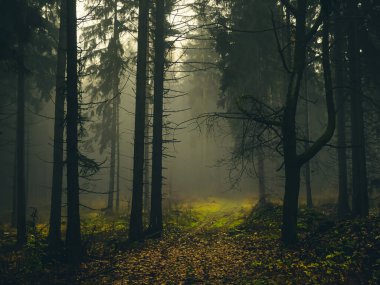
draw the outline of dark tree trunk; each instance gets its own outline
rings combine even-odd
[[[18,227],[17,226],[17,183],[17,144],[15,148],[14,159],[14,165],[13,182],[12,189],[13,187],[12,198],[12,207],[11,226],[14,228]]]
[[[111,214],[113,210],[115,187],[116,159],[117,121],[117,115],[119,92],[119,65],[117,61],[118,59],[118,51],[119,33],[118,29],[117,6],[117,1],[114,1],[114,15],[113,38],[113,48],[114,66],[113,70],[114,72],[112,81],[113,95],[112,109],[111,142],[111,154],[110,167],[109,188],[107,212]]]
[[[150,197],[150,180],[149,182],[150,166],[149,162],[150,160],[150,146],[149,141],[150,129],[150,125],[149,118],[151,114],[150,113],[150,103],[149,101],[151,100],[150,93],[150,89],[148,85],[147,88],[147,92],[146,111],[146,118],[147,116],[145,131],[145,136],[146,140],[145,147],[144,171],[144,187],[143,208],[144,216],[149,220]]]
[[[352,151],[352,188],[353,193],[352,198],[352,214],[355,216],[368,216],[368,201],[367,178],[366,168],[365,145],[363,109],[363,96],[361,84],[360,55],[358,40],[358,31],[359,27],[358,22],[358,2],[355,0],[350,0],[348,3],[348,14],[349,18],[348,37],[349,74],[351,102],[351,129]]]
[[[25,2],[21,0],[20,15],[20,24],[22,22],[18,36],[18,53],[17,58],[18,62],[17,101],[17,128],[16,135],[17,177],[17,243],[21,245],[25,244],[27,240],[26,229],[26,208],[25,185],[25,110],[24,106],[25,100],[25,75],[24,52],[24,43],[25,13]]]
[[[129,237],[130,241],[137,241],[143,239],[143,224],[142,220],[143,204],[143,186],[144,156],[145,128],[145,112],[146,90],[146,83],[147,79],[146,74],[147,63],[146,58],[148,42],[148,24],[149,0],[139,0],[138,40],[137,68],[136,81],[136,96],[135,119],[134,155],[133,170],[133,178],[132,201],[130,221]]]
[[[110,157],[111,155],[110,163],[109,186],[108,192],[107,213],[110,214],[113,212],[114,197],[115,187],[115,178],[116,156],[116,120],[117,104],[116,100],[118,99],[113,99],[112,108],[112,113],[111,134],[112,132],[111,139],[111,152]],[[114,81],[113,94],[114,98],[117,98],[118,94],[118,89]],[[113,80],[116,81],[115,77]]]
[[[286,100],[282,127],[285,175],[285,190],[283,206],[282,236],[282,240],[286,245],[297,243],[297,220],[298,204],[300,180],[300,163],[299,165],[296,149],[296,121],[295,121],[300,88],[305,67],[306,47],[305,33],[306,19],[306,0],[299,0],[297,3],[297,15],[296,32],[293,67],[294,65],[294,70],[290,77],[289,82]]]
[[[66,39],[67,35],[66,26],[66,15],[67,9],[66,4],[66,0],[62,0],[60,10],[60,22],[59,39],[57,53],[56,82],[55,112],[54,131],[53,163],[52,191],[51,198],[50,223],[49,228],[48,242],[51,249],[57,248],[61,243],[61,220],[62,198],[63,164],[63,147],[64,125],[64,113],[65,91],[66,56],[66,51],[67,43]]]
[[[112,104],[112,122],[111,129],[112,127],[111,133],[112,131],[111,140],[111,151],[110,170],[108,192],[107,213],[111,214],[113,210],[113,204],[115,189],[115,177],[116,155],[116,112],[117,104],[114,99],[113,103]]]
[[[164,0],[158,0],[156,3],[156,14],[155,21],[156,25],[155,30],[154,49],[155,53],[154,58],[154,99],[153,122],[153,138],[152,161],[152,180],[151,203],[150,221],[149,230],[153,234],[161,235],[163,227],[162,218],[162,157],[163,139],[162,135],[163,125],[163,105],[164,83],[165,51],[165,40],[164,36],[165,22],[165,5]]]
[[[333,97],[331,75],[329,53],[329,20],[330,8],[328,2],[321,2],[322,6],[320,16],[323,22],[322,59],[323,72],[325,87],[327,112],[328,114],[328,124],[324,133],[303,153],[297,156],[297,149],[296,126],[295,121],[298,101],[303,74],[306,66],[306,49],[308,42],[313,34],[306,33],[306,14],[307,4],[306,0],[298,0],[296,11],[296,28],[294,58],[293,71],[290,77],[289,84],[284,112],[282,129],[285,173],[285,190],[283,210],[282,240],[287,246],[297,242],[297,219],[300,179],[300,168],[317,154],[321,149],[331,138],[335,129],[335,110]],[[312,31],[316,32],[317,27]]]
[[[288,245],[293,244],[297,242],[297,222],[298,202],[300,182],[300,168],[296,151],[295,113],[295,109],[286,108],[284,116],[283,131],[284,164],[285,166],[285,192],[283,206],[282,235],[282,241]]]
[[[146,219],[146,223],[149,227],[150,213],[150,192],[151,188],[150,181],[150,163],[151,159],[150,155],[151,143],[150,136],[151,130],[151,126],[150,128],[152,114],[151,113],[151,106],[153,102],[152,84],[148,82],[146,86],[146,92],[145,113],[146,117],[145,132],[145,138],[144,169],[144,179],[143,208],[144,218]],[[152,54],[151,43],[148,39],[147,63],[151,62]],[[147,78],[151,78],[152,74],[149,66],[146,71],[147,73]],[[149,18],[148,25],[151,25],[152,19],[153,18]],[[148,27],[148,38],[150,34]]]
[[[79,201],[79,188],[78,165],[79,154],[78,151],[78,119],[79,115],[78,108],[78,92],[77,53],[77,39],[76,6],[76,0],[68,0],[67,3],[67,227],[66,238],[67,256],[70,262],[75,263],[79,261],[81,257],[81,239],[80,224]]]
[[[116,156],[117,160],[116,169],[116,213],[119,213],[120,207],[120,120],[119,113],[120,97],[118,97],[117,102],[117,106],[116,115],[117,119],[116,128]]]
[[[25,208],[27,209],[30,202],[30,198],[32,195],[30,185],[30,135],[30,125],[26,124],[25,127],[26,140],[25,141]],[[30,123],[31,123],[31,119],[26,116],[24,120]]]
[[[265,163],[264,159],[264,155],[263,150],[259,149],[257,158],[258,164],[258,170],[259,190],[259,200],[258,204],[259,206],[263,206],[265,205],[267,201],[266,198],[265,179],[265,168],[264,163]]]
[[[305,85],[305,144],[304,142],[305,152],[309,147],[310,136],[309,125],[309,106],[308,89],[307,74],[307,70],[306,68],[305,75],[305,81],[304,79]],[[311,185],[311,176],[310,163],[308,160],[305,164],[304,172],[305,178],[306,193],[307,207],[309,208],[313,208],[312,194]]]
[[[345,217],[349,215],[350,211],[348,199],[347,164],[346,145],[346,117],[345,113],[346,99],[346,95],[344,89],[344,57],[343,44],[344,40],[343,27],[343,21],[340,8],[335,13],[335,29],[334,33],[335,39],[334,55],[335,59],[335,71],[336,93],[337,117],[337,136],[338,150],[337,148],[338,160],[339,189],[337,210],[340,217]]]

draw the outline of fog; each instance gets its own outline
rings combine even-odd
[[[210,41],[185,40],[175,44],[170,56],[170,61],[179,63],[170,65],[166,74],[164,110],[165,115],[164,148],[164,199],[192,199],[216,196],[232,198],[251,197],[258,198],[258,174],[255,159],[249,162],[231,157],[239,141],[234,134],[236,125],[225,119],[211,120],[205,115],[227,110],[221,105],[222,77],[216,63],[219,57]],[[29,208],[35,207],[45,214],[49,208],[52,179],[53,153],[54,100],[53,89],[47,92],[39,90],[31,78],[27,89],[26,118],[26,154],[27,200]],[[104,103],[102,98],[94,99],[88,90],[98,84],[97,79],[84,75],[81,79],[82,100],[81,115],[85,120],[79,146],[81,153],[99,163],[99,171],[91,177],[80,180],[81,194],[81,203],[86,207],[98,210],[106,208],[109,175],[110,151],[107,145],[101,153],[101,147],[95,138],[100,136],[95,126],[101,122],[103,114],[96,111],[98,107]],[[132,185],[134,117],[135,103],[135,79],[136,67],[133,59],[136,55],[135,33],[125,33],[120,40],[125,46],[124,57],[129,60],[120,80],[120,176],[121,205],[124,210],[130,205]],[[12,190],[14,186],[15,160],[15,91],[14,86],[9,94],[3,93],[4,97],[9,96],[10,100],[3,100],[7,105],[2,106],[2,125],[0,139],[0,154],[2,162],[0,167],[1,187],[0,199],[1,217],[8,220],[12,207]],[[330,200],[336,195],[337,180],[336,149],[325,147],[311,162],[312,188],[316,190],[316,196],[322,194]],[[284,178],[282,157],[272,148],[265,150],[265,172],[263,176],[268,197],[281,201],[283,193]],[[319,136],[326,124],[326,114],[320,112],[325,106],[320,94],[324,90],[316,83],[310,95],[311,106],[309,115],[311,140]],[[180,30],[189,28],[181,25],[181,21],[195,15],[188,7],[172,18],[170,22]],[[147,157],[148,181],[150,180],[150,165],[152,126],[152,107],[150,103],[149,132],[147,141],[149,153]],[[85,49],[82,31],[91,21],[84,21],[79,23],[78,36],[80,48]],[[207,29],[198,28],[190,33],[194,35],[211,37]],[[87,16],[83,4],[78,4],[78,18]],[[200,46],[206,50],[202,54],[184,49],[196,46]],[[301,180],[301,203],[304,203],[305,186]],[[304,118],[298,116],[299,125],[304,125]],[[301,113],[305,101],[301,101],[300,107]],[[104,42],[96,47],[107,47]],[[150,88],[154,85],[150,77]],[[275,98],[283,95],[274,93]],[[103,131],[108,126],[103,125]],[[66,188],[65,178],[63,184]]]

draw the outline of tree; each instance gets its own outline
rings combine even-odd
[[[350,212],[348,201],[347,165],[346,142],[346,115],[345,111],[346,101],[346,95],[344,89],[345,76],[344,57],[344,24],[342,5],[341,1],[339,1],[338,6],[334,13],[334,21],[335,19],[334,31],[335,47],[334,45],[335,73],[336,94],[337,116],[337,141],[338,147],[337,151],[338,153],[339,189],[337,210],[340,217],[348,216]]]
[[[305,74],[304,85],[305,85],[304,89],[305,103],[305,141],[304,146],[306,151],[309,147],[310,134],[309,125],[309,97],[307,77],[308,72],[306,68]],[[312,209],[313,205],[312,195],[311,184],[311,174],[310,163],[309,161],[305,163],[304,174],[305,179],[307,207]]]
[[[108,207],[108,212],[113,212],[113,204],[115,188],[116,157],[116,153],[117,127],[117,119],[119,103],[119,76],[121,65],[118,61],[118,52],[120,44],[119,41],[119,34],[117,14],[117,1],[114,1],[114,16],[113,37],[110,43],[110,49],[112,49],[113,55],[112,66],[113,64],[112,77],[112,90],[113,98],[112,102],[111,129],[111,149],[110,172],[108,201],[107,209]]]
[[[19,166],[18,161],[23,160],[27,166],[29,160],[25,158],[25,153],[28,158],[28,152],[25,152],[25,147],[30,147],[25,139],[25,109],[31,107],[34,109],[38,108],[43,99],[49,98],[49,93],[54,85],[50,84],[52,75],[52,65],[55,60],[53,53],[54,50],[52,40],[55,33],[54,25],[51,18],[49,1],[14,1],[4,0],[2,4],[4,8],[2,13],[0,22],[1,32],[0,40],[2,44],[0,60],[1,62],[2,98],[2,104],[4,99],[12,103],[15,101],[18,109],[17,124],[16,131],[17,141],[15,145],[15,167],[12,218],[12,224],[16,227],[18,211],[21,217],[25,216],[27,204],[27,180],[28,172],[24,164]],[[17,96],[12,96],[15,88],[17,89]],[[26,218],[22,218],[20,222],[23,225]],[[18,198],[18,191],[23,194]],[[24,231],[20,227],[20,233]],[[34,97],[35,93],[39,95]],[[20,149],[23,144],[23,150]],[[22,99],[24,101],[21,106]]]
[[[285,180],[285,190],[283,208],[282,233],[281,239],[287,246],[297,242],[297,218],[300,181],[300,168],[320,151],[323,146],[331,139],[335,129],[335,114],[330,66],[329,51],[329,37],[330,5],[328,1],[321,1],[321,11],[313,26],[307,32],[306,15],[308,6],[306,0],[298,0],[296,7],[289,3],[289,1],[281,0],[287,10],[292,13],[296,20],[295,33],[295,38],[292,70],[290,75],[281,129],[282,129],[282,141],[284,156]],[[306,53],[309,42],[314,36],[323,21],[322,34],[322,61],[326,98],[326,103],[328,118],[328,124],[323,134],[305,151],[301,154],[297,154],[296,115],[298,102],[300,94],[300,88],[306,65]]]
[[[53,171],[52,186],[51,205],[49,229],[49,237],[48,235],[49,246],[54,249],[61,244],[61,219],[62,197],[63,164],[63,147],[64,125],[64,108],[66,84],[65,74],[66,72],[66,48],[67,44],[66,38],[67,34],[66,29],[66,18],[67,6],[66,0],[61,0],[60,11],[60,23],[58,44],[57,53],[56,82],[55,98],[54,135],[53,158]]]
[[[278,139],[276,132],[272,132],[273,126],[267,127],[260,118],[278,118],[281,111],[276,111],[282,100],[275,95],[279,94],[283,79],[283,73],[278,67],[281,63],[276,46],[275,36],[271,28],[271,18],[268,12],[276,9],[276,1],[259,1],[242,0],[238,1],[225,1],[228,12],[224,11],[220,14],[228,13],[218,21],[221,27],[216,34],[216,49],[221,55],[220,63],[222,75],[221,85],[222,93],[218,103],[226,109],[231,119],[230,123],[235,145],[230,160],[234,165],[231,169],[238,169],[233,182],[237,183],[244,173],[254,173],[258,176],[259,204],[263,206],[266,202],[265,170],[264,165],[270,150],[275,150]],[[254,165],[257,160],[257,169]],[[265,78],[272,78],[266,81]],[[277,114],[273,114],[274,109]]]
[[[119,110],[120,102],[120,98],[118,97],[116,112],[116,154],[117,158],[116,171],[116,213],[119,213],[120,205],[120,119]]]
[[[153,129],[152,172],[152,181],[150,219],[149,232],[161,235],[163,227],[162,216],[162,164],[163,138],[162,134],[163,126],[163,107],[164,85],[165,52],[165,25],[166,21],[165,16],[165,4],[164,0],[159,0],[156,2],[155,21],[154,54],[154,92]]]
[[[86,91],[90,94],[92,99],[90,105],[94,102],[101,100],[101,103],[96,103],[96,114],[101,117],[101,122],[95,122],[91,126],[94,132],[94,140],[99,142],[101,155],[107,149],[110,149],[109,162],[109,173],[107,203],[105,210],[108,215],[113,212],[115,196],[117,205],[120,201],[118,199],[119,194],[118,165],[120,160],[118,148],[119,135],[118,118],[119,114],[118,110],[120,103],[120,92],[119,84],[125,68],[124,48],[120,41],[123,31],[131,28],[126,26],[131,23],[119,24],[124,20],[128,20],[125,14],[133,14],[134,3],[127,3],[116,0],[111,1],[104,1],[102,4],[94,6],[97,1],[90,1],[86,9],[93,20],[83,30],[83,34],[84,44],[86,51],[85,57],[88,61],[87,66],[87,74],[90,74],[92,80],[96,80],[96,84],[89,84]],[[95,114],[94,110],[91,108],[91,116]]]
[[[67,225],[66,238],[67,256],[69,261],[75,263],[79,261],[81,257],[81,237],[80,224],[79,201],[79,183],[78,162],[79,158],[78,149],[78,81],[77,58],[77,29],[76,6],[76,0],[68,0],[67,3]]]
[[[145,123],[145,111],[146,89],[146,70],[147,64],[146,60],[148,41],[148,26],[149,0],[139,0],[138,38],[137,66],[136,83],[136,100],[135,113],[134,146],[133,171],[133,178],[132,201],[130,221],[129,236],[130,241],[138,241],[143,239],[143,223],[142,219],[143,205],[143,184],[144,162]]]
[[[25,121],[24,123],[25,113],[24,105],[25,99],[25,62],[24,58],[26,35],[26,16],[25,12],[26,8],[25,1],[21,0],[19,2],[18,35],[17,64],[18,68],[17,94],[17,132],[16,136],[17,150],[17,160],[16,164],[17,166],[17,243],[21,245],[25,244],[27,239],[26,232],[26,208],[25,185],[25,144],[24,137]]]
[[[363,107],[363,96],[361,82],[361,66],[359,42],[358,34],[359,30],[359,26],[358,19],[359,15],[358,6],[358,1],[354,0],[349,0],[347,4],[347,11],[349,19],[348,26],[348,50],[349,72],[350,88],[351,110],[351,133],[352,155],[352,214],[355,216],[368,216],[368,200],[367,177],[364,128]]]
[[[265,166],[264,154],[262,149],[261,149],[259,150],[258,151],[257,159],[258,163],[258,170],[259,190],[259,200],[258,205],[261,206],[265,206],[267,203],[267,197],[266,191],[264,166]]]

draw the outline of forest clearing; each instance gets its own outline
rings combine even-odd
[[[290,249],[282,247],[279,242],[281,209],[278,205],[269,205],[251,210],[252,200],[233,201],[216,198],[208,198],[179,205],[165,222],[166,230],[162,238],[146,239],[143,243],[128,244],[125,217],[108,218],[98,213],[89,213],[84,216],[83,233],[86,246],[86,257],[80,268],[73,271],[58,258],[47,256],[43,249],[47,246],[46,241],[46,225],[37,224],[35,240],[31,240],[24,250],[14,253],[7,252],[6,247],[15,238],[14,231],[6,233],[2,227],[1,240],[2,253],[0,261],[2,284],[249,284],[378,284],[380,276],[380,218],[371,216],[367,219],[348,222],[334,220],[331,215],[332,211],[331,205],[316,210],[300,209],[299,225],[301,236],[299,246]]]

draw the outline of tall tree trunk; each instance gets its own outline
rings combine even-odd
[[[113,210],[115,186],[115,177],[116,155],[116,124],[117,100],[115,96],[118,96],[118,86],[117,88],[115,82],[116,80],[114,76],[114,81],[113,94],[114,98],[112,104],[112,113],[111,134],[112,132],[111,139],[111,155],[110,164],[109,187],[108,191],[107,214],[111,214]]]
[[[115,125],[116,118],[115,109],[116,105],[117,104],[113,103],[112,119],[112,123],[111,128],[112,128],[111,147],[111,153],[110,166],[109,183],[108,196],[107,209],[107,213],[110,214],[113,212],[114,197],[115,187],[115,176],[116,154],[116,138]]]
[[[78,164],[79,155],[78,150],[78,119],[79,115],[78,108],[78,85],[77,58],[77,35],[76,0],[68,0],[67,3],[67,227],[66,236],[67,256],[70,262],[75,263],[79,261],[81,257],[81,238],[80,223],[79,200],[79,187]]]
[[[154,99],[153,122],[153,138],[152,161],[152,180],[151,203],[151,207],[149,231],[154,234],[161,235],[163,227],[162,214],[162,157],[163,139],[162,135],[163,125],[163,105],[164,83],[165,51],[165,40],[164,35],[165,31],[165,4],[164,0],[158,0],[156,3],[156,15],[155,19],[156,27],[155,31],[154,48],[155,53],[154,60]]]
[[[294,58],[293,62],[294,70],[290,77],[289,82],[285,106],[282,129],[285,173],[285,190],[283,206],[282,235],[282,241],[286,244],[294,244],[297,240],[297,222],[298,202],[300,182],[300,165],[298,159],[296,147],[297,143],[296,134],[296,115],[298,100],[303,74],[305,68],[306,46],[305,34],[306,18],[306,0],[299,0],[297,3],[297,13],[295,43]]]
[[[13,181],[12,190],[13,188],[12,197],[12,208],[11,225],[14,229],[15,228],[17,227],[17,189],[18,191],[17,184],[17,145],[15,145],[14,161],[13,174]]]
[[[27,239],[26,230],[26,208],[25,185],[25,110],[24,106],[25,100],[25,80],[24,48],[25,19],[25,1],[21,1],[20,14],[19,13],[21,26],[18,32],[18,75],[17,88],[18,92],[17,101],[17,129],[16,133],[17,161],[16,166],[17,164],[17,243],[21,245],[25,244]]]
[[[30,125],[26,124],[25,127],[26,140],[25,141],[25,207],[27,210],[29,203],[30,205],[30,199],[32,195],[30,191],[30,141]],[[25,120],[30,123],[31,123],[30,118],[29,119],[27,115],[26,116]]]
[[[149,176],[150,172],[149,170],[150,164],[149,165],[150,158],[150,151],[149,142],[150,128],[149,123],[150,125],[149,118],[151,114],[150,113],[150,103],[149,101],[151,100],[150,93],[150,89],[148,85],[147,87],[147,92],[146,111],[147,120],[146,123],[145,136],[146,140],[145,147],[144,171],[144,187],[143,208],[144,216],[148,218],[149,220],[150,190]]]
[[[304,142],[305,152],[309,147],[310,136],[309,127],[309,106],[308,89],[307,74],[307,70],[306,68],[304,81],[305,83],[305,144]],[[308,209],[313,207],[312,195],[311,184],[311,176],[310,163],[308,160],[305,164],[305,166],[304,170],[306,191],[307,205]]]
[[[130,221],[129,237],[130,241],[137,241],[143,239],[143,224],[142,220],[143,204],[143,186],[144,156],[145,128],[145,112],[146,90],[146,83],[147,79],[146,74],[147,63],[146,58],[148,42],[148,24],[149,0],[139,0],[138,40],[137,66],[136,83],[136,96],[135,119],[134,155],[133,170],[133,180],[132,201]]]
[[[149,227],[150,211],[150,169],[150,162],[151,160],[150,155],[151,143],[150,136],[151,130],[150,126],[151,122],[151,106],[153,102],[152,85],[149,81],[146,86],[146,91],[145,114],[146,118],[145,127],[145,142],[144,165],[144,179],[143,208],[144,218],[146,219],[146,223]],[[151,43],[148,39],[146,59],[149,65],[151,58],[153,58],[152,53],[153,53],[151,47]],[[151,78],[152,75],[149,67],[147,67],[146,72],[147,78]],[[148,25],[152,25],[152,18],[148,18]],[[150,32],[148,27],[148,36],[149,38]]]
[[[113,4],[114,11],[113,32],[113,37],[112,41],[113,45],[113,58],[114,62],[112,83],[113,95],[112,108],[111,143],[111,156],[110,167],[109,188],[107,212],[112,214],[114,202],[115,184],[116,163],[117,131],[117,118],[119,95],[119,72],[118,53],[119,36],[118,23],[117,4],[117,0],[115,0]]]
[[[320,14],[323,24],[322,32],[323,36],[322,43],[322,62],[325,87],[327,112],[328,114],[328,123],[324,133],[303,153],[297,156],[296,119],[296,114],[300,88],[306,64],[306,49],[308,42],[314,34],[306,33],[306,20],[307,0],[298,0],[296,11],[296,29],[293,71],[290,78],[282,126],[283,143],[285,174],[285,191],[283,209],[282,240],[287,246],[297,242],[297,220],[298,204],[300,181],[300,168],[317,154],[321,149],[331,138],[335,129],[335,110],[333,97],[329,53],[329,21],[330,7],[329,2],[321,1],[322,6]],[[315,25],[314,33],[319,28]]]
[[[260,206],[264,206],[266,203],[266,194],[265,183],[265,179],[264,154],[262,149],[258,150],[258,154],[257,158],[258,164],[258,170],[259,190],[259,200],[258,205]]]
[[[119,213],[120,207],[120,118],[119,113],[120,97],[118,97],[117,102],[117,106],[116,115],[117,119],[116,128],[116,157],[117,161],[116,168],[116,213]]]
[[[346,117],[345,113],[346,99],[346,95],[344,89],[344,57],[343,44],[344,40],[343,27],[343,20],[341,14],[341,7],[339,7],[338,11],[335,12],[335,29],[334,33],[335,41],[334,53],[335,61],[335,71],[336,93],[337,117],[337,136],[338,150],[337,148],[338,160],[339,189],[338,200],[338,216],[343,217],[348,216],[350,212],[348,197],[347,166],[346,143]]]
[[[358,33],[359,26],[358,21],[358,2],[355,0],[348,0],[348,7],[349,24],[348,31],[348,45],[349,71],[351,103],[351,130],[352,152],[352,185],[353,189],[352,202],[352,214],[355,216],[368,216],[368,199],[367,178],[366,163],[365,142],[364,127],[363,100],[363,96],[361,83],[360,56]]]
[[[58,46],[57,53],[56,82],[55,110],[54,133],[53,162],[52,192],[51,197],[50,219],[48,241],[50,249],[56,249],[61,243],[61,226],[62,192],[63,170],[64,163],[63,162],[63,147],[64,125],[64,114],[65,92],[66,55],[67,42],[66,19],[67,5],[66,0],[61,0],[60,15],[60,25]]]
[[[284,160],[285,170],[285,190],[283,206],[282,235],[282,241],[286,244],[293,244],[297,242],[297,222],[298,202],[300,182],[300,168],[296,151],[296,142],[295,119],[295,109],[286,108],[285,110],[283,126],[282,130],[283,136]]]

